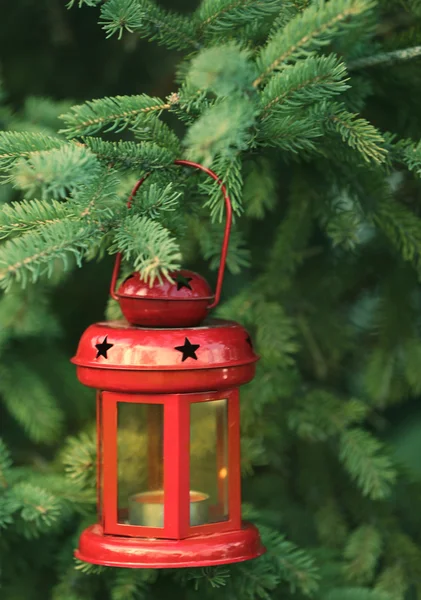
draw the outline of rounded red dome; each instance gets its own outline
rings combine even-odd
[[[213,299],[212,291],[206,280],[200,275],[192,271],[182,270],[170,273],[171,281],[165,280],[161,282],[156,279],[152,286],[140,278],[140,274],[136,272],[128,276],[119,287],[117,295],[120,306],[124,316],[133,325],[149,327],[184,327],[195,326],[201,323],[207,315],[209,305]]]

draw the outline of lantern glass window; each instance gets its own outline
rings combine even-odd
[[[209,401],[195,402],[191,404],[190,423],[190,498],[191,505],[190,516],[190,525],[193,526],[224,521],[228,519],[228,425],[228,403],[226,399]]]
[[[117,488],[118,502],[118,522],[133,525],[155,527],[164,527],[163,448],[163,418],[164,412],[162,404],[140,404],[133,402],[118,402],[117,462],[118,484]]]

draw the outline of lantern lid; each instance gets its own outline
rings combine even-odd
[[[169,299],[178,301],[182,301],[188,299],[205,299],[210,300],[213,296],[212,291],[208,283],[201,275],[189,270],[182,269],[169,274],[173,281],[165,280],[160,282],[156,278],[151,286],[142,280],[138,272],[134,272],[127,277],[118,288],[117,294],[120,298],[125,297],[132,297],[148,299]]]
[[[254,352],[249,333],[240,325],[232,321],[217,319],[209,319],[200,327],[150,328],[133,326],[123,320],[97,323],[90,326],[82,335],[73,363],[79,366],[103,370],[162,371],[185,371],[235,367],[255,363],[259,358]]]
[[[160,281],[156,278],[151,286],[141,279],[139,273],[135,272],[128,276],[119,287],[115,295],[123,314],[129,323],[140,326],[153,327],[174,327],[181,326],[190,327],[200,324],[205,318],[214,296],[208,282],[200,275],[190,270],[180,270],[169,274],[171,279]]]

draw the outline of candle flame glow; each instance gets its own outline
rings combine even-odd
[[[224,467],[219,470],[219,478],[221,479],[225,479],[227,477],[228,473],[228,471],[226,467]]]

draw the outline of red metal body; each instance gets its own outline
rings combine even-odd
[[[143,395],[102,392],[102,422],[101,427],[106,441],[101,463],[107,467],[103,471],[103,507],[102,524],[104,533],[109,534],[140,537],[154,537],[168,539],[182,539],[193,535],[213,533],[241,528],[241,508],[239,503],[240,477],[240,465],[238,459],[239,437],[239,410],[238,391],[234,390],[224,393]],[[150,528],[142,526],[119,523],[117,519],[117,402],[131,402],[151,404],[164,404],[164,489],[165,495],[164,509],[165,519],[163,528]],[[190,526],[187,511],[189,504],[189,461],[190,403],[196,402],[216,400],[222,397],[228,399],[229,459],[229,517],[226,521],[195,526]]]
[[[219,300],[224,270],[221,266],[214,302],[207,282],[200,276],[187,270],[174,274],[174,281],[147,288],[137,274],[126,279],[115,295],[114,290],[121,258],[117,257],[111,291],[119,301],[129,322],[121,321],[98,323],[89,327],[83,334],[74,361],[80,382],[97,390],[98,470],[98,505],[99,523],[82,532],[76,556],[84,561],[111,566],[160,568],[215,565],[241,561],[256,557],[264,552],[257,529],[253,525],[241,523],[239,386],[253,379],[257,359],[247,331],[237,323],[213,319],[198,326],[210,306]],[[202,424],[193,420],[193,407],[211,409],[203,422],[210,436],[206,453],[212,457],[201,491],[192,492],[192,461],[197,462],[191,446]],[[130,417],[127,430],[120,423],[121,410],[143,409],[143,424]],[[124,465],[137,468],[141,459],[135,454],[143,449],[143,470],[125,479],[122,474]],[[119,444],[124,444],[125,435],[134,437],[134,456],[125,455]],[[228,226],[221,263],[225,263],[229,231]],[[211,174],[220,184],[230,211],[229,198],[215,174]],[[125,484],[141,494],[125,492]],[[212,497],[206,492],[210,484],[215,490]],[[139,495],[141,504],[129,505]],[[160,327],[138,326],[158,322]],[[195,507],[193,498],[203,503]],[[163,498],[151,504],[153,497]]]

